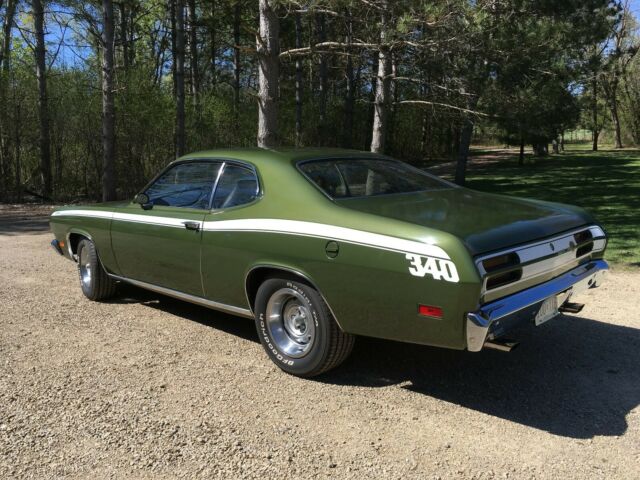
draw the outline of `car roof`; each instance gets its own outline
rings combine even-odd
[[[254,147],[256,148],[249,148],[217,149],[194,152],[179,158],[177,161],[200,159],[223,159],[244,161],[249,162],[259,167],[262,163],[269,162],[294,163],[304,160],[331,158],[385,158],[384,156],[370,152],[347,149],[331,148],[285,148],[265,149]]]

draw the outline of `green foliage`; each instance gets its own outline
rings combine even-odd
[[[596,61],[588,49],[605,40],[618,12],[605,0],[555,2],[535,0],[452,0],[440,1],[404,0],[388,2],[388,48],[395,67],[389,103],[387,153],[412,161],[442,161],[459,151],[462,126],[478,110],[493,116],[479,125],[479,130],[499,130],[502,138],[517,144],[523,136],[527,143],[547,142],[577,124],[579,113],[589,106],[589,89],[577,87]],[[354,93],[352,147],[368,150],[371,140],[374,90],[381,19],[380,0],[319,0],[304,3],[278,0],[281,51],[295,48],[295,11],[302,16],[302,46],[318,43],[318,20],[324,18],[327,41],[343,45],[351,22],[353,48],[342,46],[314,49],[302,56],[280,59],[279,136],[283,145],[295,144],[295,99],[296,57],[302,64],[302,145],[343,146],[347,121],[347,67],[352,66]],[[172,3],[155,0],[128,0],[116,3],[116,166],[119,196],[128,197],[138,190],[159,168],[175,157],[174,145],[176,109],[172,73]],[[102,18],[100,2],[49,2],[47,22],[49,111],[51,119],[51,151],[54,198],[61,201],[83,197],[99,199],[102,172],[100,35]],[[255,45],[257,2],[240,1],[239,45],[234,40],[235,0],[196,1],[196,20],[187,19],[186,90],[186,142],[188,151],[227,146],[254,146],[257,118],[257,64]],[[17,198],[26,190],[40,192],[37,98],[33,52],[14,28],[10,67],[0,69],[0,198]],[[622,116],[629,137],[640,138],[638,65],[636,61],[621,85]],[[60,39],[56,33],[66,21],[74,31],[64,40],[78,47],[74,50],[64,49],[54,61]],[[30,8],[28,2],[20,2],[16,22],[29,39]],[[240,88],[238,105],[234,100],[234,60],[237,46],[240,57]],[[198,53],[200,91],[193,96],[191,68],[194,51]],[[327,62],[326,90],[320,94],[320,60]],[[323,124],[319,115],[326,94],[326,117]],[[191,46],[190,28],[196,28],[196,44]],[[602,103],[599,121],[609,118]],[[589,128],[589,115],[582,114],[582,124]]]
[[[620,265],[640,266],[640,237],[637,232],[640,221],[640,150],[595,152],[573,149],[559,156],[538,160],[534,166],[519,167],[515,156],[504,162],[490,163],[470,173],[468,186],[474,189],[504,194],[577,205],[587,209],[603,224],[610,238],[607,250],[607,259]]]

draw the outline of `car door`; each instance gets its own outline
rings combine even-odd
[[[202,160],[182,162],[172,165],[155,179],[144,191],[150,201],[145,205],[132,203],[116,212],[113,218],[111,232],[113,250],[123,277],[193,295],[202,296],[203,292],[200,271],[200,247],[202,235],[202,223],[212,201],[213,189],[223,162]]]
[[[206,214],[202,245],[202,274],[205,297],[210,300],[237,307],[246,307],[246,297],[244,291],[244,277],[249,258],[256,245],[252,245],[255,235],[248,231],[240,231],[227,228],[230,220],[250,219],[260,195],[260,187],[256,170],[252,166],[236,162],[226,162],[224,166],[215,190],[211,211]]]

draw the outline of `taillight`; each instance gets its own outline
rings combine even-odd
[[[518,265],[520,263],[520,259],[516,253],[512,252],[512,253],[507,254],[489,258],[483,261],[482,264],[484,268],[487,273],[491,273],[509,267]]]
[[[576,251],[576,257],[578,258],[583,256],[589,253],[593,250],[594,245],[593,240],[593,235],[590,230],[586,230],[574,234],[574,239],[578,247]]]

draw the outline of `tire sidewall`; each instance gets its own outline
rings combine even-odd
[[[265,350],[273,362],[286,372],[299,376],[304,376],[312,373],[322,364],[328,353],[330,334],[330,323],[323,300],[313,288],[305,284],[285,279],[269,279],[261,285],[256,296],[255,318],[258,335]],[[299,293],[306,302],[315,324],[315,336],[314,343],[309,351],[305,356],[298,358],[290,357],[280,350],[272,338],[266,323],[266,310],[269,299],[274,293],[283,288],[290,288]]]
[[[79,242],[77,253],[78,257],[78,271],[80,284],[83,294],[87,297],[91,299],[95,296],[96,280],[96,275],[98,274],[100,266],[97,261],[97,256],[92,242],[86,239]],[[90,285],[87,286],[82,282],[80,258],[81,258],[81,253],[83,249],[87,249],[91,271],[91,278]]]

